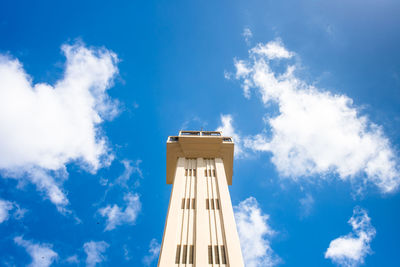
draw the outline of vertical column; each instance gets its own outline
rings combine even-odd
[[[217,188],[219,193],[220,201],[221,217],[222,225],[224,229],[226,243],[226,252],[227,264],[231,267],[242,267],[244,266],[242,254],[240,246],[240,241],[238,235],[230,196],[228,188],[226,176],[223,162],[221,158],[216,158],[215,160]]]
[[[223,224],[221,217],[220,196],[219,196],[216,173],[215,164],[215,160],[212,160],[211,169],[211,174],[213,182],[213,192],[215,209],[214,212],[215,216],[216,232],[216,241],[217,241],[213,248],[214,252],[214,259],[215,263],[222,264],[223,264],[220,250],[221,246],[225,244],[223,236],[223,228],[222,224]]]
[[[207,166],[208,172],[207,170],[208,178],[207,177],[208,185],[208,198],[210,202],[209,216],[210,224],[211,242],[208,244],[211,245],[211,249],[213,257],[213,266],[217,264],[217,258],[214,249],[218,244],[217,231],[217,226],[219,222],[216,219],[216,208],[214,199],[216,198],[216,187],[215,180],[212,175],[213,164],[214,160],[212,159],[208,159],[207,162]]]
[[[191,169],[189,173],[190,175],[190,183],[189,200],[189,204],[188,215],[189,213],[188,220],[188,239],[187,243],[188,247],[187,256],[187,261],[186,261],[189,265],[191,262],[191,246],[193,245],[194,231],[194,217],[193,200],[195,197],[195,179],[194,171],[196,168],[196,160],[192,159],[189,160],[190,164],[190,169]]]
[[[206,180],[204,176],[205,164],[203,158],[197,158],[197,174],[196,181],[197,179],[196,188],[196,196],[195,223],[195,260],[194,262],[196,267],[208,266],[208,220],[207,211],[205,206],[206,192]]]
[[[158,265],[160,267],[166,267],[175,266],[175,258],[177,246],[180,242],[181,227],[182,227],[181,207],[182,197],[184,196],[185,184],[185,158],[178,158],[177,164],[169,205],[168,211],[167,218],[164,230],[164,234],[161,249]]]
[[[187,258],[187,246],[189,230],[190,200],[189,202],[190,196],[190,160],[186,158],[185,163],[185,176],[184,181],[185,179],[184,194],[183,193],[182,197],[184,200],[182,212],[183,215],[182,220],[181,237],[180,244],[182,245],[181,250],[181,258],[179,266],[186,266]]]

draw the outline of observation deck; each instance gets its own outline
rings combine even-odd
[[[178,136],[169,136],[167,142],[167,161],[166,180],[167,184],[172,184],[174,179],[178,158],[182,157],[187,158],[221,158],[223,161],[228,185],[232,185],[234,150],[234,143],[232,137],[222,136],[222,133],[218,131],[180,131]]]

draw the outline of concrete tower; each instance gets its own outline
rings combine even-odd
[[[180,131],[179,136],[169,136],[167,143],[167,184],[173,184],[158,265],[160,267],[187,266],[221,266],[240,267],[244,266],[231,200],[228,188],[232,183],[234,144],[231,137],[222,137],[220,132],[198,131]]]

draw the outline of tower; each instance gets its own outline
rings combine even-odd
[[[234,144],[232,138],[222,136],[221,132],[199,131],[180,131],[178,136],[169,136],[167,142],[167,165],[166,176],[167,184],[173,184],[158,265],[160,267],[183,266],[219,266],[240,267],[244,266],[231,200],[228,188],[232,183]]]

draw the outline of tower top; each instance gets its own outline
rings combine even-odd
[[[232,184],[233,165],[234,147],[234,143],[231,137],[222,136],[222,132],[218,131],[180,131],[178,136],[169,136],[167,142],[167,172],[166,180],[167,184],[172,184],[174,179],[177,162],[178,157],[193,158],[221,158],[224,163],[228,186]]]

